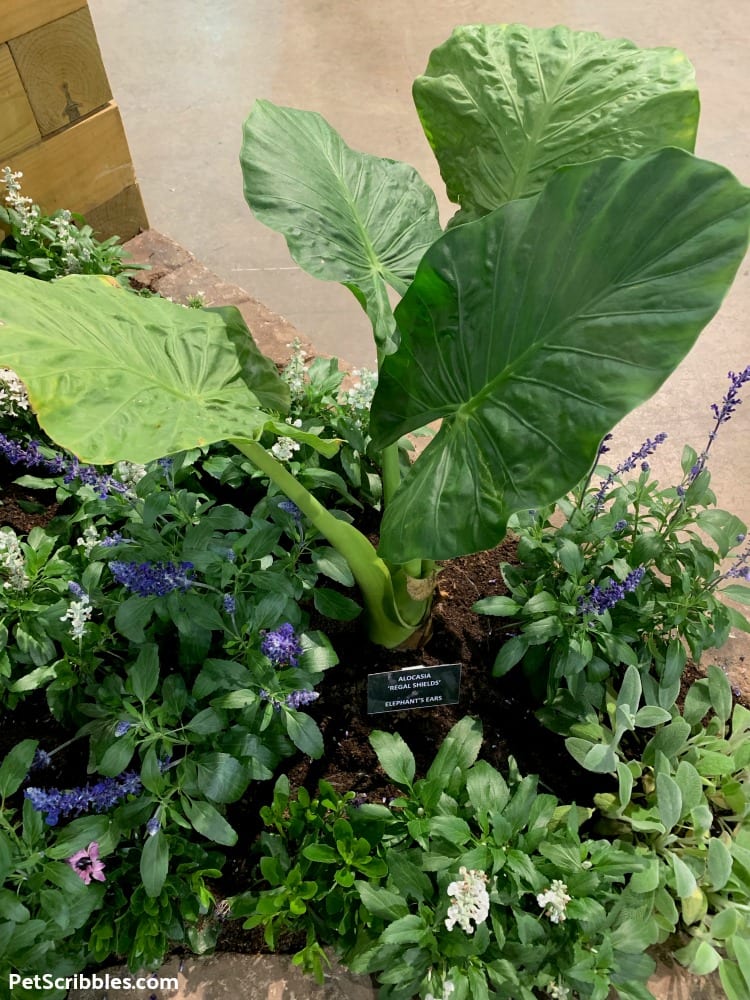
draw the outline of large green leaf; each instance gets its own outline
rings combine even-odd
[[[624,39],[608,40],[594,32],[577,32],[561,26],[542,30],[515,24],[464,26],[456,29],[449,40],[432,52],[425,74],[414,82],[414,98],[425,132],[436,154],[451,199],[462,205],[461,222],[485,214],[508,201],[538,192],[556,168],[613,154],[632,157],[669,145],[693,150],[700,106],[692,66],[680,52],[669,48],[641,49]]]
[[[394,325],[387,289],[388,284],[403,296],[425,251],[441,234],[434,194],[410,165],[351,150],[320,114],[276,106],[266,101],[257,101],[245,124],[241,158],[246,199],[257,219],[285,236],[292,258],[306,271],[317,278],[341,282],[351,290],[364,307],[372,323],[379,350],[390,352]]]
[[[271,362],[260,353],[236,307],[195,311],[159,298],[145,299],[127,291],[108,278],[75,275],[50,283],[0,271],[0,363],[13,369],[24,382],[40,424],[50,437],[85,461],[102,464],[124,459],[142,463],[181,450],[234,437],[255,438],[270,417],[262,409],[286,413],[289,394]]]
[[[492,547],[503,535],[509,513],[555,501],[589,470],[602,437],[624,415],[651,396],[681,360],[719,306],[747,247],[750,218],[750,192],[724,169],[674,148],[633,160],[614,157],[559,170],[538,196],[511,202],[482,219],[449,231],[426,255],[410,289],[395,313],[402,337],[398,352],[384,361],[370,421],[377,448],[437,418],[444,418],[440,431],[414,465],[386,511],[381,534],[381,554],[395,563],[418,557],[441,559]]]

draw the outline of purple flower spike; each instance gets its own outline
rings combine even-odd
[[[588,596],[579,598],[579,610],[581,614],[602,614],[612,608],[624,598],[626,594],[635,591],[643,579],[645,572],[645,567],[641,566],[631,572],[622,583],[611,581],[604,587],[593,586]]]
[[[715,419],[714,426],[709,434],[707,445],[691,469],[688,478],[691,483],[705,468],[711,446],[715,440],[720,426],[728,422],[738,406],[742,401],[738,394],[741,388],[750,381],[750,365],[740,373],[728,372],[727,376],[730,381],[730,386],[720,405],[715,403],[711,404],[711,410]]]
[[[261,651],[271,662],[277,668],[286,665],[297,666],[299,657],[302,653],[302,648],[293,626],[289,623],[285,623],[277,629],[266,634],[261,644]]]
[[[189,562],[182,562],[178,565],[172,562],[138,563],[134,562],[112,561],[109,566],[115,580],[139,596],[165,596],[175,590],[187,591],[192,583],[193,564]]]
[[[314,702],[319,696],[319,692],[302,690],[296,691],[286,696],[285,700],[287,707],[297,710]]]
[[[105,778],[98,782],[63,792],[58,789],[27,788],[23,796],[28,799],[36,811],[46,813],[45,822],[50,826],[56,825],[60,818],[70,815],[77,816],[89,811],[100,813],[109,810],[128,794],[136,795],[140,793],[142,787],[139,776],[134,772],[127,772],[117,778]]]
[[[649,465],[646,459],[656,451],[657,447],[667,439],[667,433],[661,432],[653,439],[647,438],[640,448],[635,451],[601,482],[600,486],[595,496],[595,510],[599,511],[603,505],[606,494],[612,485],[616,477],[626,472],[634,470],[639,462],[642,463],[641,467],[644,472],[649,471]]]

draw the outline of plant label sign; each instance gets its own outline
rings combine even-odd
[[[367,714],[373,714],[457,704],[459,700],[461,671],[461,663],[432,666],[419,666],[368,675]]]

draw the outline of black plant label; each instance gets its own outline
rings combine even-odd
[[[418,666],[397,670],[368,675],[367,714],[374,714],[458,704],[460,695],[461,663],[430,666]]]

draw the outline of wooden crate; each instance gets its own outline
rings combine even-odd
[[[86,0],[0,0],[0,165],[23,171],[23,193],[33,198],[46,212],[63,207],[84,215],[102,238],[116,234],[126,240],[148,226],[119,112],[112,96]]]

